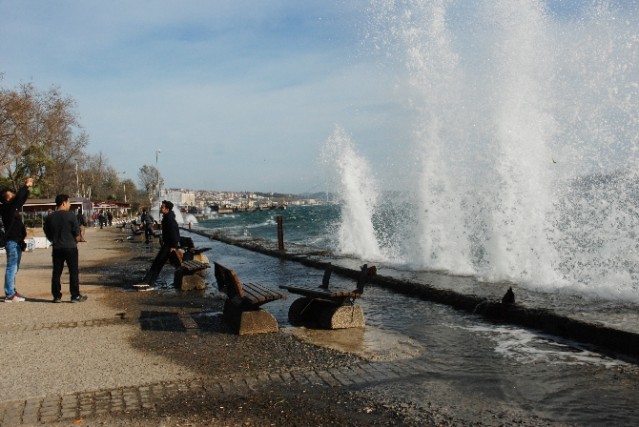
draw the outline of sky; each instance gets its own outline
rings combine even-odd
[[[439,64],[414,64],[415,55],[428,59],[432,41],[411,43],[410,37],[419,37],[420,26],[400,28],[402,19],[409,24],[424,10],[436,15],[440,4],[447,8],[447,23],[461,46],[456,54],[464,61],[482,60],[487,49],[497,52],[486,30],[494,27],[493,16],[476,19],[479,1],[447,0],[140,0],[136,1],[44,0],[0,0],[0,87],[13,88],[28,82],[44,92],[52,87],[75,100],[80,123],[89,136],[88,153],[104,155],[123,178],[138,182],[138,172],[143,165],[158,166],[166,187],[205,190],[301,193],[324,191],[330,186],[331,165],[322,160],[322,152],[338,126],[353,140],[359,154],[369,162],[386,185],[417,161],[407,142],[419,135],[418,105],[440,89],[421,75],[433,75],[446,82],[446,74],[436,75]],[[607,4],[618,10],[617,16],[637,15],[637,0],[547,0],[552,20],[569,34],[579,34],[570,21],[588,5]],[[520,0],[484,0],[489,10],[497,3],[496,10],[510,10],[502,17],[507,24],[523,8]],[[636,36],[632,23],[623,25],[629,28],[626,33]],[[395,15],[384,16],[384,7],[390,7]],[[432,114],[444,104],[434,102]],[[479,88],[487,82],[477,81],[472,84]],[[527,6],[547,3],[531,0]],[[527,51],[547,56],[534,48]],[[454,54],[439,59],[454,60]],[[463,108],[454,114],[465,115]],[[446,93],[439,95],[447,103]]]
[[[158,165],[166,187],[217,190],[298,193],[322,191],[326,177],[320,163],[320,151],[338,124],[382,158],[390,148],[385,142],[402,128],[396,113],[402,107],[392,100],[393,82],[365,46],[367,2],[340,0],[139,1],[31,0],[0,0],[0,87],[13,88],[27,82],[44,91],[53,86],[75,100],[80,123],[89,136],[88,153],[102,153],[123,178],[138,181],[138,170],[144,165]]]

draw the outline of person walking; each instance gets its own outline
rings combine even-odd
[[[163,267],[168,260],[173,256],[179,263],[181,259],[181,253],[178,251],[180,239],[179,227],[176,220],[172,202],[165,200],[161,204],[160,211],[162,215],[161,228],[161,247],[152,264],[149,270],[138,287],[152,286],[158,278]]]
[[[21,217],[21,210],[29,195],[30,190],[33,185],[33,178],[30,177],[25,180],[25,185],[20,188],[17,193],[10,189],[3,189],[0,195],[1,202],[0,211],[5,229],[5,249],[7,258],[5,276],[5,302],[21,302],[26,300],[25,296],[17,292],[15,285],[15,279],[21,263],[22,252],[25,247],[26,229]]]
[[[65,262],[69,272],[69,285],[72,303],[87,301],[87,296],[80,294],[79,281],[79,260],[77,242],[83,241],[77,217],[70,209],[71,205],[68,194],[60,194],[55,197],[56,210],[50,215],[45,218],[44,231],[47,238],[52,244],[52,261],[53,267],[51,285],[51,290],[54,303],[62,303],[61,278]]]

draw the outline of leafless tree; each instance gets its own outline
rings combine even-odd
[[[75,110],[75,101],[71,98],[62,96],[57,88],[52,88],[46,92],[39,92],[30,84],[23,84],[16,90],[8,90],[0,89],[0,167],[6,182],[15,188],[28,176],[33,176],[37,179],[36,192],[45,197],[74,188],[76,180],[75,167],[88,142],[88,137],[80,125]]]
[[[147,165],[143,165],[138,172],[138,176],[141,187],[148,197],[150,202],[154,199],[159,192],[159,189],[164,185],[164,181],[160,174],[158,169],[154,166]]]

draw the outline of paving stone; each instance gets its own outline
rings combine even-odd
[[[317,371],[317,374],[328,386],[333,387],[337,387],[341,386],[341,383],[337,381],[337,379],[330,373],[326,371]]]
[[[370,382],[369,377],[365,371],[358,369],[354,366],[350,366],[345,369],[346,373],[350,380],[359,385],[364,384]]]
[[[59,419],[57,415],[41,415],[40,420],[40,422],[45,424],[48,423],[52,423],[58,421]],[[8,424],[6,425],[10,425],[12,424]]]
[[[304,376],[308,379],[309,383],[313,385],[314,386],[321,386],[323,387],[327,385],[324,380],[320,377],[318,375],[315,371],[306,371],[305,373],[304,371]]]
[[[353,385],[353,382],[346,376],[341,372],[339,368],[332,368],[327,371],[338,381],[338,383],[343,386],[348,386]]]
[[[311,384],[309,380],[304,376],[302,372],[296,371],[294,372],[290,372],[292,377],[295,382],[301,385],[309,385]]]
[[[39,419],[39,415],[36,411],[32,413],[27,413],[23,414],[22,419],[22,424],[28,424],[33,425],[38,423]]]
[[[293,379],[290,373],[286,372],[281,372],[280,375],[285,384],[289,384],[293,382]]]

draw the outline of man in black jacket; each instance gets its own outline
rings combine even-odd
[[[175,218],[175,214],[173,211],[173,203],[164,199],[161,204],[160,211],[162,215],[161,227],[162,231],[161,247],[152,264],[150,269],[146,274],[142,282],[138,287],[142,287],[145,285],[152,286],[158,278],[163,267],[170,257],[175,257],[176,260],[181,260],[181,253],[178,251],[180,239],[179,227]]]
[[[22,251],[26,236],[26,229],[21,217],[21,210],[29,195],[30,189],[33,185],[33,178],[27,178],[24,186],[19,189],[17,193],[10,189],[4,189],[0,194],[0,198],[2,202],[0,209],[5,229],[5,236],[6,244],[5,248],[7,259],[5,277],[5,302],[18,302],[25,301],[26,298],[17,291],[15,287],[15,278],[20,266]]]
[[[87,297],[80,294],[79,281],[79,260],[77,242],[82,241],[81,231],[75,214],[70,211],[70,203],[69,196],[65,194],[56,195],[56,210],[45,218],[44,231],[48,240],[52,242],[52,256],[53,268],[51,286],[51,290],[53,297],[53,303],[62,303],[61,281],[60,281],[65,262],[66,262],[69,273],[69,285],[72,303],[85,302]]]

